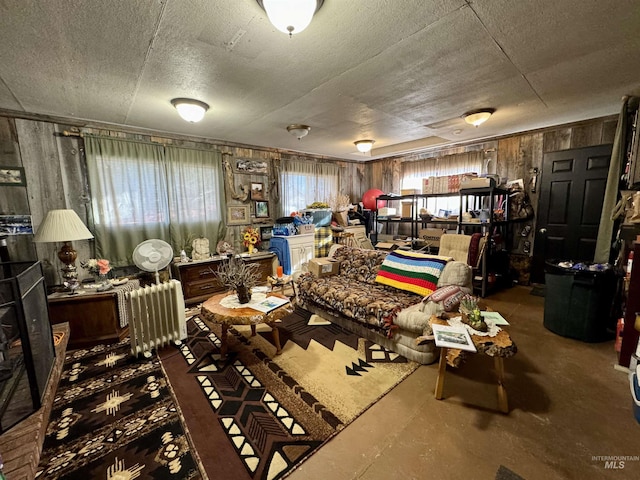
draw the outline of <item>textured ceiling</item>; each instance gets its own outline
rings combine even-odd
[[[640,7],[637,0],[474,0],[326,0],[307,30],[290,38],[274,29],[255,0],[0,0],[0,109],[93,121],[362,161],[398,153],[425,142],[451,143],[483,138],[618,113],[623,94],[640,94]],[[174,97],[192,97],[206,102],[212,107],[199,124],[185,123],[169,102]],[[467,125],[461,118],[463,112],[484,107],[496,108],[495,116],[478,128]],[[293,122],[311,125],[311,134],[299,141],[284,129]],[[371,157],[356,152],[353,141],[367,137],[377,140]]]

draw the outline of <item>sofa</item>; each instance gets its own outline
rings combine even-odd
[[[333,260],[340,263],[339,274],[324,276],[317,276],[309,272],[301,274],[295,281],[299,306],[411,360],[424,364],[434,363],[438,357],[429,322],[432,315],[438,315],[452,307],[451,299],[472,292],[471,268],[464,262],[456,261],[449,257],[441,257],[411,252],[389,252],[342,246],[331,253]],[[435,262],[438,271],[405,284],[392,266],[395,261],[402,262],[409,261]],[[437,295],[445,291],[457,291],[457,295]]]

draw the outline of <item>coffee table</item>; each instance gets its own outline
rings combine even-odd
[[[471,338],[478,353],[493,357],[497,380],[498,409],[505,414],[509,412],[506,388],[504,384],[504,358],[508,358],[514,355],[517,351],[516,345],[512,340],[509,334],[503,328],[494,336],[481,336],[471,334]],[[453,367],[458,367],[470,352],[458,349],[446,348],[441,348],[438,373],[435,390],[435,398],[439,400],[443,398],[443,390],[447,364]],[[432,316],[429,323],[448,324],[447,320],[442,319]]]
[[[203,320],[216,324],[221,325],[221,357],[226,358],[228,349],[227,340],[227,332],[230,325],[251,325],[251,336],[256,336],[256,325],[261,324],[265,324],[271,327],[274,339],[274,343],[276,348],[276,355],[281,354],[281,348],[278,329],[275,323],[295,310],[290,302],[266,313],[248,307],[234,308],[227,308],[220,303],[227,296],[233,296],[236,294],[230,293],[221,293],[210,298],[201,305],[201,316]],[[271,292],[267,297],[274,296],[289,300],[286,296]]]

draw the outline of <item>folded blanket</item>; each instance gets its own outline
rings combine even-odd
[[[389,253],[381,265],[377,275],[375,281],[382,284],[394,287],[398,289],[415,293],[423,296],[427,296],[437,289],[438,280],[445,266],[451,259],[451,257],[446,257],[422,254],[417,252],[403,251],[397,250]]]

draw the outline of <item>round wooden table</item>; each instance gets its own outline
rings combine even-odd
[[[272,328],[274,342],[276,349],[276,355],[281,354],[281,348],[278,330],[276,324],[277,321],[294,311],[293,305],[289,302],[266,313],[248,307],[234,308],[229,308],[222,306],[220,302],[226,297],[235,294],[231,293],[221,293],[210,298],[202,304],[201,311],[201,317],[206,321],[216,324],[221,325],[221,355],[224,359],[227,354],[227,331],[230,325],[251,325],[251,336],[256,336],[256,325],[261,324],[265,324]],[[272,292],[267,295],[267,297],[273,296],[289,300],[286,296]]]

